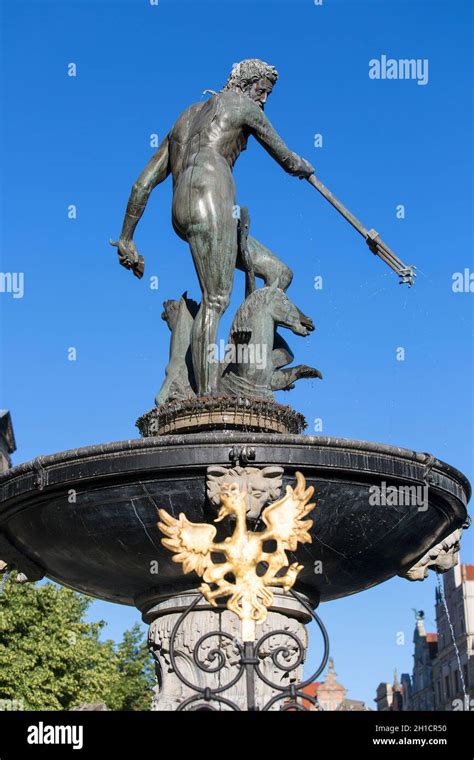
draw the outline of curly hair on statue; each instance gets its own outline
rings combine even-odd
[[[247,59],[239,63],[234,64],[229,77],[222,91],[226,91],[234,89],[245,90],[247,85],[252,82],[264,78],[268,78],[274,85],[278,78],[278,73],[276,68],[258,59]]]

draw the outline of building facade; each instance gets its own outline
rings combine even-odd
[[[474,709],[474,565],[459,564],[443,576],[445,606],[442,595],[438,589],[436,597],[436,618],[438,633],[438,652],[433,668],[435,710],[447,710]],[[463,693],[467,692],[467,699]]]
[[[414,648],[414,657],[413,672],[411,681],[410,704],[410,710],[431,711],[435,709],[434,696],[434,685],[433,668],[435,659],[437,655],[438,643],[438,637],[437,633],[427,633],[425,629],[424,620],[424,613],[421,611],[416,611],[416,624],[413,638]]]
[[[303,704],[308,709],[312,710],[333,711],[365,711],[370,710],[362,700],[346,699],[347,690],[342,684],[338,682],[333,658],[329,658],[329,662],[328,669],[325,680],[321,682],[313,682],[302,690],[317,700],[317,706],[314,706],[309,700]]]
[[[414,646],[413,675],[403,674],[400,682],[395,674],[394,684],[380,683],[376,695],[377,710],[386,711],[410,710],[419,711],[444,711],[474,709],[474,565],[458,564],[443,575],[443,587],[436,589],[436,633],[425,632],[424,612],[417,611],[413,640]]]
[[[407,709],[407,704],[411,691],[411,678],[406,674],[402,674],[402,682],[399,681],[397,671],[395,669],[393,684],[381,682],[377,688],[375,701],[377,706],[377,711],[401,711]]]

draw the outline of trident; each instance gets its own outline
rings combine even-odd
[[[329,202],[364,238],[369,248],[374,254],[379,256],[400,278],[400,284],[408,284],[410,288],[414,283],[414,279],[417,274],[413,271],[416,267],[413,265],[406,266],[386,244],[382,240],[378,232],[373,229],[368,230],[363,225],[325,186],[314,174],[306,178],[309,183],[323,195]]]

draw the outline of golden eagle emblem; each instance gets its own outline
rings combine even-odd
[[[162,544],[174,554],[173,561],[182,564],[184,573],[195,571],[204,580],[199,589],[209,603],[215,607],[219,598],[229,597],[226,607],[238,615],[242,623],[242,641],[255,641],[255,624],[264,622],[274,596],[269,586],[282,586],[286,592],[294,585],[297,575],[304,567],[296,562],[290,565],[285,551],[295,551],[298,543],[311,543],[310,529],[314,521],[304,519],[316,505],[310,502],[314,492],[313,486],[307,488],[304,476],[296,471],[296,487],[287,486],[286,495],[264,509],[261,518],[267,528],[258,532],[247,531],[245,495],[236,483],[221,486],[220,493],[221,506],[215,523],[230,515],[234,516],[236,521],[232,536],[219,543],[213,543],[217,532],[215,525],[191,523],[183,512],[176,519],[163,509],[159,510],[160,521],[157,526],[166,537],[162,539]],[[264,551],[264,544],[274,542],[276,548],[272,551]],[[258,574],[257,568],[261,562],[267,564],[264,573]],[[224,561],[215,564],[212,557],[217,554],[223,556]]]

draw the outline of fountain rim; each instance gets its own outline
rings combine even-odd
[[[380,454],[438,468],[459,482],[465,491],[467,504],[472,496],[472,487],[467,477],[458,469],[429,453],[392,445],[369,441],[331,436],[313,436],[301,434],[262,433],[225,430],[212,432],[176,434],[152,437],[125,439],[104,444],[94,444],[47,455],[41,455],[13,467],[0,475],[0,487],[18,476],[37,471],[38,466],[42,468],[101,455],[185,445],[205,445],[209,446],[236,443],[249,445],[262,443],[268,445],[305,445],[326,448],[366,451],[371,454]]]

